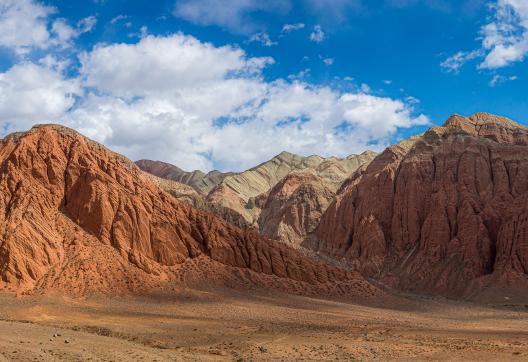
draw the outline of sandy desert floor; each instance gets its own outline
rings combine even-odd
[[[177,297],[157,296],[142,297],[69,299],[62,297],[17,297],[4,293],[0,293],[0,361],[110,361],[223,360],[227,361],[354,360],[468,360],[479,361],[528,360],[528,308],[524,306],[484,306],[436,299],[416,298],[401,298],[387,306],[359,304],[253,291],[253,295],[231,291],[215,292],[183,291]]]

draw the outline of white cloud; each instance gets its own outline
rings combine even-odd
[[[458,73],[462,67],[464,65],[468,62],[482,56],[483,52],[480,50],[473,50],[475,51],[465,52],[460,51],[445,60],[440,64],[443,70],[447,72]]]
[[[48,49],[51,47],[60,47],[65,48],[71,46],[72,41],[82,34],[91,31],[96,23],[96,18],[92,16],[85,18],[78,22],[77,27],[72,27],[67,20],[60,18],[50,24],[50,16],[55,13],[56,9],[52,7],[42,5],[40,2],[32,0],[0,0],[0,46],[13,50],[18,55],[23,56],[35,49]]]
[[[480,49],[475,50],[468,52],[459,52],[455,54],[441,63],[442,68],[451,72],[457,73],[464,64],[474,59],[480,58],[484,58],[478,66],[481,69],[496,69],[504,67],[516,62],[523,61],[528,53],[528,2],[525,0],[499,0],[489,5],[492,12],[492,21],[481,27],[480,32],[482,41]]]
[[[82,34],[83,33],[91,32],[94,28],[97,22],[97,18],[94,16],[90,16],[80,20],[77,24],[78,31]]]
[[[480,68],[485,68],[492,69],[504,67],[514,62],[522,61],[528,52],[528,3],[524,0],[498,0],[497,4],[494,6],[495,12],[493,21],[483,27],[481,31],[483,36],[482,46],[487,52],[485,59],[480,65]]]
[[[146,158],[160,159],[174,162],[187,169],[209,169],[213,167],[212,161],[202,154],[209,150],[202,142],[203,135],[211,131],[211,124],[203,119],[198,118],[190,109],[186,111],[178,106],[178,102],[160,97],[150,97],[132,102],[128,102],[117,97],[89,94],[79,106],[65,117],[63,122],[77,129],[84,134],[109,146],[117,152],[125,154],[133,159]]]
[[[40,59],[39,59],[38,63],[43,66],[54,71],[55,72],[59,74],[63,74],[64,71],[70,66],[71,66],[71,61],[68,59],[60,59],[50,54],[47,54],[47,55]]]
[[[264,46],[269,47],[275,45],[277,45],[277,42],[273,42],[270,37],[268,33],[264,32],[260,32],[251,36],[249,41],[252,42],[258,42],[262,44]]]
[[[497,74],[493,76],[489,83],[490,86],[493,87],[499,85],[508,81],[514,81],[518,79],[518,77],[516,76],[507,76],[497,75]]]
[[[363,93],[367,94],[372,92],[372,90],[368,84],[363,83],[363,84],[360,85],[360,91]]]
[[[128,16],[126,15],[121,14],[111,19],[110,23],[113,24],[115,24],[121,21],[128,19]]]
[[[324,58],[323,61],[324,64],[328,66],[333,65],[334,63],[334,58]]]
[[[55,34],[58,44],[68,45],[70,41],[78,36],[77,30],[70,26],[65,19],[57,19],[55,22],[54,20],[51,30],[53,34]]]
[[[132,97],[163,93],[178,94],[187,89],[195,89],[205,87],[217,82],[224,81],[226,77],[245,76],[260,74],[260,70],[272,61],[270,58],[247,58],[243,50],[230,46],[216,47],[209,43],[203,43],[193,37],[179,33],[166,37],[160,37],[148,36],[142,39],[136,44],[117,44],[96,46],[93,51],[81,55],[81,73],[85,79],[86,85],[95,87],[104,92],[123,97]]]
[[[176,0],[173,13],[176,16],[198,25],[215,25],[225,28],[234,33],[250,34],[256,31],[266,30],[263,25],[253,17],[257,13],[265,12],[283,15],[289,13],[291,9],[295,7],[301,11],[313,15],[325,23],[339,23],[345,21],[349,10],[360,11],[366,8],[363,0],[301,0],[297,1],[291,0],[233,0],[229,1],[221,0]],[[305,24],[298,23],[294,24],[286,24],[283,28],[283,33],[302,29]]]
[[[2,129],[10,131],[24,129],[38,122],[49,122],[56,121],[65,114],[69,108],[73,106],[75,101],[74,96],[82,92],[77,81],[64,79],[62,75],[56,71],[45,66],[26,62],[19,64],[0,74],[0,124]]]
[[[0,74],[0,127],[6,132],[25,129],[37,122],[59,122],[77,129],[87,135],[132,158],[152,158],[172,162],[186,169],[210,169],[214,167],[236,170],[248,168],[285,150],[298,153],[343,156],[369,148],[383,148],[398,129],[428,122],[424,115],[415,116],[412,104],[405,101],[367,94],[368,89],[345,93],[326,86],[313,85],[299,79],[266,81],[263,76],[263,69],[274,61],[270,58],[249,57],[242,49],[232,46],[217,47],[183,34],[175,34],[165,37],[145,36],[133,44],[100,44],[81,55],[78,78],[67,78],[71,65],[51,55],[43,57],[38,64],[26,62],[19,64]],[[64,33],[62,40],[73,38]]]
[[[296,23],[294,24],[285,24],[282,29],[281,32],[282,33],[289,33],[291,32],[300,30],[304,28],[306,24],[302,23]]]
[[[181,33],[166,37],[147,37],[134,44],[99,45],[91,52],[83,54],[81,74],[86,85],[95,90],[64,118],[82,132],[133,158],[154,158],[173,162],[186,169],[217,167],[238,170],[252,166],[285,150],[303,154],[344,155],[370,148],[373,142],[379,148],[387,144],[398,127],[408,127],[428,121],[424,116],[413,117],[412,105],[403,101],[360,93],[342,93],[325,86],[315,86],[299,80],[266,82],[261,77],[262,68],[271,62],[269,58],[249,58],[243,50],[231,46],[217,47]]]
[[[268,85],[262,106],[256,108],[246,122],[240,124],[233,122],[217,130],[206,138],[212,152],[228,169],[247,168],[273,156],[283,150],[301,154],[337,155],[341,156],[371,148],[370,141],[381,142],[373,148],[380,148],[388,142],[388,136],[394,133],[398,127],[407,127],[428,122],[425,116],[411,117],[411,109],[404,102],[362,94],[354,94],[350,93],[340,94],[327,87],[314,87],[302,82],[290,82],[278,81]],[[236,160],[232,157],[234,148],[239,153]]]
[[[312,32],[309,37],[311,41],[319,43],[325,40],[325,34],[320,25],[315,25]]]
[[[310,75],[311,70],[310,68],[306,68],[302,70],[295,74],[292,74],[288,76],[288,79],[293,80],[302,80],[308,76]]]
[[[95,27],[97,20],[95,16],[91,16],[80,20],[75,28],[69,25],[66,19],[61,18],[54,21],[51,28],[51,33],[55,36],[49,41],[54,45],[62,47],[68,47],[72,45],[72,41],[77,38],[81,35],[85,33],[90,32]]]
[[[48,16],[52,14],[55,10],[53,7],[45,6],[31,0],[0,0],[0,46],[12,49],[19,54],[24,54],[28,52],[33,48],[48,48],[50,37],[47,26]]]
[[[260,11],[286,13],[291,7],[290,1],[286,0],[270,0],[266,1],[250,0],[232,0],[227,3],[221,0],[181,0],[176,2],[173,13],[174,15],[198,25],[217,25],[228,29],[233,32],[240,33],[250,33],[258,27],[251,17],[252,13]]]

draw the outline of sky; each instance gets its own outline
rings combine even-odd
[[[442,123],[452,114],[468,115],[482,111],[505,116],[528,125],[527,69],[528,39],[528,0],[154,0],[0,0],[0,137],[42,123],[59,123],[73,128],[134,160],[145,158],[170,162],[186,169],[241,171],[267,160],[284,150],[303,155],[344,156],[369,149],[379,151],[388,145]]]

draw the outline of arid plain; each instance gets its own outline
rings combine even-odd
[[[183,290],[170,296],[123,297],[119,298],[93,297],[83,299],[54,296],[38,297],[34,296],[18,297],[6,293],[0,294],[1,313],[0,330],[0,361],[33,360],[56,361],[153,361],[194,360],[198,361],[219,360],[232,361],[283,360],[414,360],[418,361],[441,360],[477,361],[524,360],[528,358],[528,308],[523,305],[494,304],[489,306],[406,295],[392,296],[382,304],[375,301],[326,300],[255,290],[251,292],[228,289],[221,291],[199,291]]]

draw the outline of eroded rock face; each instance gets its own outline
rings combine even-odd
[[[483,113],[478,113],[468,118],[453,116],[441,127],[433,127],[422,136],[388,148],[371,163],[365,171],[348,180],[335,201],[329,206],[313,236],[305,245],[337,258],[347,260],[365,273],[377,277],[403,289],[458,295],[468,294],[491,280],[527,282],[528,269],[528,129],[509,120]]]
[[[216,170],[207,173],[197,170],[190,172],[185,171],[174,165],[159,161],[146,160],[144,159],[135,162],[138,167],[144,171],[161,178],[178,182],[193,188],[200,194],[205,196],[226,177],[234,173],[223,173]]]
[[[306,235],[314,229],[321,215],[334,195],[337,187],[355,171],[366,166],[377,155],[373,152],[367,151],[359,155],[352,155],[342,159],[333,157],[325,158],[317,156],[304,157],[285,152],[264,163],[241,173],[221,174],[222,178],[216,178],[217,184],[206,196],[198,197],[190,195],[183,185],[178,185],[174,182],[158,182],[166,191],[200,209],[213,212],[228,221],[244,228],[253,228],[268,237],[285,242],[291,245],[298,246]],[[185,173],[175,166],[161,162],[144,160],[135,163],[146,172],[170,180],[177,180],[191,184],[196,188],[196,183],[189,182],[190,173]],[[205,174],[201,173],[200,182],[204,182]]]
[[[258,198],[262,198],[262,195],[268,193],[274,186],[291,173],[298,172],[312,173],[334,187],[338,186],[359,167],[370,162],[376,156],[374,152],[367,151],[359,155],[354,155],[341,159],[333,157],[325,158],[318,156],[304,157],[286,152],[283,152],[269,161],[246,171],[226,177],[220,184],[213,189],[207,197],[208,202],[224,206],[233,210],[242,216],[248,224],[257,226],[261,210]]]
[[[249,280],[263,277],[295,282],[301,285],[321,285],[340,280],[362,280],[358,275],[321,264],[279,243],[271,241],[249,230],[242,230],[212,214],[195,209],[163,191],[130,161],[83,137],[74,131],[59,126],[47,125],[35,127],[29,132],[9,136],[0,142],[0,287],[16,290],[31,290],[35,288],[52,288],[75,289],[79,292],[94,290],[98,292],[156,288],[159,283],[177,280],[182,265],[193,259],[195,265],[209,265],[212,278],[219,278],[220,273],[215,271],[214,265],[223,270],[247,270]]]
[[[318,224],[321,216],[333,199],[336,191],[334,185],[326,182],[322,178],[310,173],[292,173],[284,178],[269,191],[265,198],[266,200],[259,217],[258,222],[262,234],[272,239],[280,240],[292,245],[299,246],[308,233],[312,232]]]
[[[163,190],[167,192],[179,200],[201,210],[214,213],[230,223],[231,223],[241,228],[245,228],[252,227],[238,213],[229,208],[227,208],[219,204],[208,203],[203,194],[201,194],[192,187],[182,183],[168,179],[161,178],[147,172],[143,173],[154,183]]]

